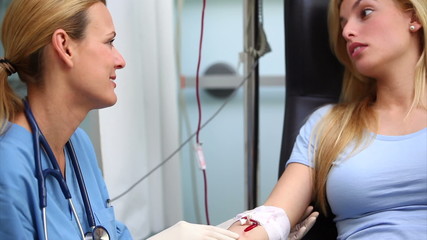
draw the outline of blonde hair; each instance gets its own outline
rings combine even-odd
[[[26,83],[30,82],[37,82],[40,78],[43,72],[43,48],[50,43],[52,34],[58,29],[64,29],[71,38],[78,40],[84,38],[85,34],[85,30],[88,23],[87,14],[87,9],[94,4],[98,2],[106,4],[105,0],[13,0],[7,11],[3,22],[1,39],[4,47],[4,56],[16,70],[21,80]],[[7,121],[12,120],[17,112],[21,112],[23,108],[22,100],[14,92],[9,85],[7,80],[8,72],[4,67],[0,67],[0,135],[4,133]]]
[[[377,129],[376,118],[371,106],[376,97],[376,84],[375,79],[365,77],[358,73],[352,64],[346,50],[346,42],[341,33],[340,18],[339,11],[342,0],[331,0],[329,6],[328,23],[331,48],[338,59],[345,68],[340,100],[322,120],[317,126],[315,130],[315,143],[316,149],[314,157],[315,161],[314,182],[314,193],[317,203],[322,211],[326,214],[329,208],[326,196],[326,184],[328,175],[333,163],[338,157],[347,147],[352,146],[354,151],[371,139],[367,134],[367,129]],[[427,27],[427,5],[424,0],[391,0],[396,2],[404,11],[412,10],[423,27],[419,31],[420,41],[422,49],[421,56],[416,66],[415,87],[412,108],[419,107],[427,109],[425,98],[426,84],[427,79],[426,74],[427,61],[426,52],[426,34],[425,27]]]

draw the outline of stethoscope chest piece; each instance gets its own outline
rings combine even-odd
[[[110,240],[110,237],[107,230],[104,227],[100,226],[96,226],[93,231],[94,232],[90,232],[86,233],[85,238],[85,240]]]

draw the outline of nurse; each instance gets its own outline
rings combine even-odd
[[[125,67],[125,61],[113,44],[116,34],[112,19],[104,0],[13,0],[7,12],[3,23],[1,40],[4,46],[5,56],[0,59],[0,239],[82,239],[84,234],[96,236],[99,231],[103,239],[132,239],[128,228],[115,219],[113,208],[108,203],[108,192],[98,166],[93,147],[86,133],[78,127],[90,110],[108,107],[116,104],[117,98],[115,91],[116,70]],[[221,239],[226,240],[237,239],[237,234],[215,227],[180,222],[152,239]],[[16,95],[7,83],[8,76],[16,72],[27,87],[28,91],[25,102]],[[46,190],[46,199],[41,195]],[[84,201],[86,193],[89,201]],[[78,182],[83,178],[84,184]],[[68,202],[69,194],[72,200]]]

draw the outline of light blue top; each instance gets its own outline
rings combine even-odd
[[[335,217],[338,233],[338,239],[385,239],[389,240],[416,239],[427,239],[427,128],[417,132],[401,136],[392,136],[376,135],[368,146],[351,155],[341,154],[339,159],[334,163],[327,180],[327,198]],[[312,154],[308,154],[309,150],[310,138],[313,128],[332,106],[328,105],[314,112],[301,129],[288,163],[295,162],[304,164],[311,167],[313,166]]]
[[[6,133],[0,137],[0,239],[12,239],[16,240],[25,239],[44,239],[42,216],[39,203],[37,180],[35,176],[35,167],[32,136],[30,132],[18,125],[12,124]],[[82,129],[78,129],[71,137],[87,189],[97,225],[101,225],[107,229],[111,239],[122,239],[127,240],[132,238],[126,226],[115,220],[113,207],[107,205],[108,192],[97,164],[96,158],[91,141]],[[47,222],[49,239],[68,239],[72,240],[79,239],[80,233],[73,215],[65,198],[56,181],[51,177],[47,177],[46,181],[47,193]],[[67,159],[65,176],[72,198],[85,232],[89,231],[88,222],[73,168]],[[43,152],[42,159],[43,170],[50,164]]]

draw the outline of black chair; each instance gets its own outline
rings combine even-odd
[[[284,170],[285,165],[291,153],[295,140],[300,128],[310,113],[319,107],[328,103],[333,103],[338,101],[341,88],[342,75],[343,71],[342,67],[333,55],[330,50],[328,39],[327,20],[327,10],[329,0],[285,0],[284,8],[285,12],[285,42],[286,76],[286,97],[284,123],[279,170],[279,177]],[[321,240],[336,239],[337,235],[332,213],[326,217],[321,214],[312,229],[304,238],[306,240]]]

